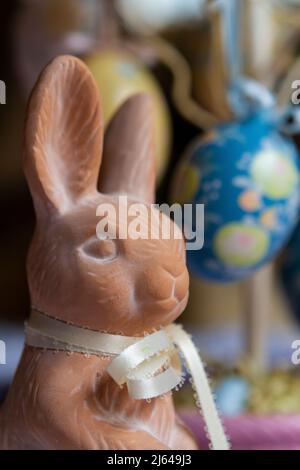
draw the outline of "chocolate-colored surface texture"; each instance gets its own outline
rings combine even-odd
[[[118,209],[119,195],[128,196],[129,205],[138,202],[146,203],[149,212],[154,196],[155,174],[153,148],[153,123],[151,103],[147,96],[137,95],[125,103],[112,121],[104,139],[100,99],[96,85],[86,66],[79,60],[70,56],[61,56],[52,61],[41,75],[30,99],[25,130],[24,169],[35,207],[37,222],[28,257],[27,270],[32,306],[53,317],[75,325],[101,331],[139,336],[173,322],[182,312],[188,299],[188,275],[185,263],[184,241],[176,239],[131,239],[99,240],[96,236],[96,227],[99,220],[96,210],[100,203],[111,203]],[[79,353],[54,352],[26,346],[12,385],[0,413],[0,449],[193,449],[197,447],[193,437],[176,416],[171,394],[151,400],[134,400],[129,397],[126,387],[120,388],[106,372],[111,357],[86,356]]]

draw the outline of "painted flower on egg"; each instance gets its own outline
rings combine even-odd
[[[241,122],[227,123],[220,126],[212,136],[196,142],[193,148],[180,165],[176,176],[173,195],[175,200],[181,203],[202,203],[205,207],[204,247],[200,251],[187,251],[187,259],[191,271],[204,278],[222,282],[239,280],[250,275],[261,266],[273,258],[283,246],[297,221],[299,197],[299,171],[297,150],[292,141],[279,133],[266,111],[262,111]]]
[[[269,241],[269,237],[264,229],[254,226],[246,226],[242,224],[235,223],[231,223],[221,227],[214,238],[213,245],[214,251],[219,259],[226,265],[234,267],[247,267],[256,264],[264,256],[268,249]]]
[[[295,170],[295,166],[286,155],[276,151],[275,149],[263,151],[257,154],[253,159],[250,170],[253,180],[261,192],[272,199],[279,199],[287,197],[293,192],[297,184],[298,174]]]

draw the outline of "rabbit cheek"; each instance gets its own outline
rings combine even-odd
[[[164,322],[166,316],[168,317],[170,312],[173,312],[176,308],[178,304],[178,300],[174,296],[174,279],[162,272],[155,270],[154,272],[148,273],[141,276],[136,286],[136,299],[138,299],[139,305],[139,309],[143,312],[144,320],[144,327],[146,328],[157,327]],[[145,317],[148,319],[146,323]]]
[[[183,272],[176,278],[174,293],[174,295],[178,300],[179,302],[183,300],[187,295],[189,290],[189,277],[187,269],[185,268]]]
[[[134,302],[133,287],[129,277],[124,276],[122,265],[120,260],[110,263],[100,262],[96,262],[92,259],[85,258],[81,258],[79,267],[80,273],[80,294],[78,300],[78,304],[90,305],[86,310],[88,316],[90,312],[89,325],[97,329],[112,330],[119,331],[123,323],[130,320],[131,314],[135,307]]]
[[[168,300],[172,297],[173,287],[174,282],[172,278],[167,276],[163,273],[158,272],[155,270],[145,270],[138,280],[136,286],[136,297],[143,303],[151,302],[164,301]]]

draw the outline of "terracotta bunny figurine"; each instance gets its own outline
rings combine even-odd
[[[70,56],[62,56],[55,59],[43,72],[34,90],[29,103],[25,133],[25,152],[24,167],[36,210],[37,224],[28,258],[28,276],[32,305],[40,311],[63,322],[97,331],[137,336],[169,324],[182,313],[188,299],[188,275],[185,262],[184,241],[175,239],[165,240],[97,239],[95,230],[98,220],[95,208],[104,201],[117,205],[119,195],[126,195],[129,201],[139,201],[150,205],[154,200],[155,180],[153,146],[152,104],[146,95],[136,95],[125,103],[110,124],[103,143],[103,121],[97,87],[86,66],[79,60]],[[193,437],[176,416],[171,394],[150,400],[134,400],[128,394],[126,387],[120,388],[106,371],[110,357],[45,350],[26,345],[10,391],[0,413],[0,449],[193,449],[197,447]]]

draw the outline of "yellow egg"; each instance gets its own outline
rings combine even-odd
[[[91,71],[95,78],[100,90],[105,121],[105,125],[107,125],[116,111],[127,98],[137,93],[144,92],[148,94],[153,98],[155,113],[155,117],[156,137],[155,148],[157,172],[157,183],[161,181],[167,166],[170,151],[171,133],[170,117],[166,101],[159,85],[152,74],[148,70],[145,65],[134,56],[126,51],[114,49],[105,49],[83,59]]]

